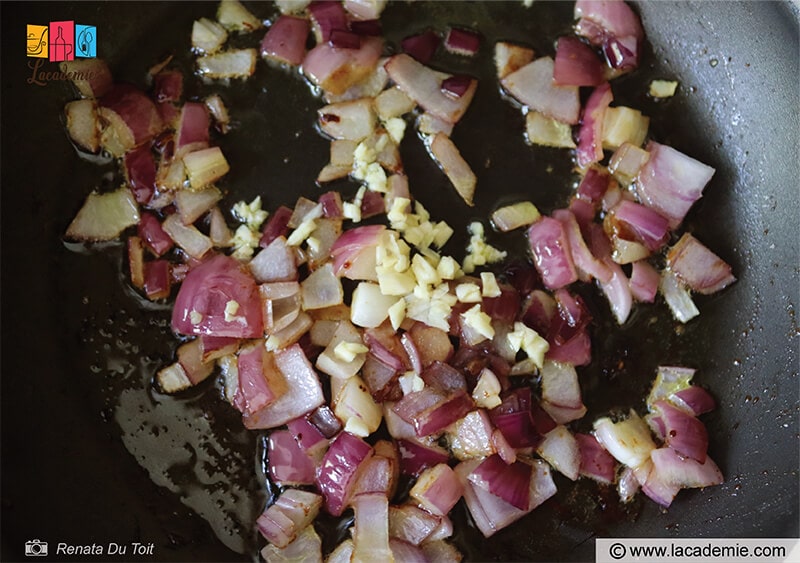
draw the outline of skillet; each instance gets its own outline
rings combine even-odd
[[[171,400],[151,391],[150,377],[175,351],[166,308],[146,307],[123,285],[122,247],[110,245],[84,253],[63,244],[60,236],[87,194],[110,170],[77,158],[57,117],[71,92],[64,84],[32,85],[21,44],[23,25],[67,18],[97,26],[100,51],[119,78],[140,82],[148,66],[168,53],[185,51],[192,19],[215,12],[215,4],[2,3],[2,34],[8,43],[2,54],[2,549],[2,560],[23,560],[26,540],[80,544],[154,544],[154,555],[128,559],[205,561],[252,559],[256,540],[248,528],[266,501],[258,455],[261,437],[239,430],[238,416],[220,406],[213,383]],[[702,315],[679,332],[659,307],[641,308],[623,329],[595,342],[595,361],[581,376],[591,415],[641,402],[657,365],[670,362],[699,368],[698,381],[713,391],[720,407],[705,418],[711,439],[710,452],[727,477],[723,486],[681,493],[667,512],[644,500],[624,510],[593,487],[557,481],[561,493],[521,523],[484,542],[461,535],[454,539],[470,560],[591,560],[595,535],[643,537],[798,537],[798,528],[798,209],[798,10],[790,3],[638,3],[649,43],[642,70],[620,82],[617,103],[630,104],[653,116],[653,136],[717,168],[716,176],[683,225],[731,264],[740,281],[719,295],[697,300]],[[481,218],[504,198],[531,197],[545,213],[565,203],[570,179],[568,159],[521,143],[522,119],[486,81],[453,138],[469,162],[481,163],[476,208],[467,211],[414,141],[403,144],[403,155],[416,197],[460,232],[471,218]],[[225,187],[237,186],[228,203],[262,193],[269,208],[318,192],[312,182],[328,148],[310,125],[316,103],[302,83],[260,66],[257,89],[235,84],[225,91],[231,108],[239,108],[240,127],[221,143],[233,166]],[[526,40],[540,53],[552,53],[551,39],[569,27],[572,4],[536,3],[526,12],[517,3],[396,5],[386,12],[393,41],[423,26],[476,25],[488,39]],[[679,96],[658,107],[642,94],[653,77],[680,79]],[[335,529],[328,527],[323,539],[329,548],[335,541]],[[491,76],[490,60],[481,59],[479,72]],[[424,179],[425,190],[414,189],[416,178]],[[546,172],[545,161],[555,162],[553,174]],[[602,300],[592,310],[602,317]],[[463,248],[464,236],[450,247]]]

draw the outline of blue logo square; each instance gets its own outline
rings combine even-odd
[[[75,54],[77,57],[88,58],[93,58],[97,56],[96,52],[97,38],[96,27],[87,25],[75,24]]]

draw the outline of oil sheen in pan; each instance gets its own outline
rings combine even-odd
[[[148,306],[130,291],[111,315],[101,309],[88,321],[82,336],[87,347],[95,352],[92,368],[103,378],[103,400],[118,428],[123,443],[156,484],[172,492],[207,521],[221,542],[236,553],[254,553],[259,543],[252,525],[271,493],[257,451],[257,436],[244,430],[235,411],[222,402],[217,384],[210,381],[176,398],[158,394],[151,385],[155,371],[170,360],[177,343],[169,328],[169,311]],[[389,41],[395,41],[425,25],[442,28],[454,23],[469,26],[478,22],[485,39],[481,57],[476,61],[483,82],[473,106],[453,134],[468,161],[479,163],[478,207],[465,214],[451,212],[461,204],[412,134],[403,144],[403,154],[413,193],[438,217],[448,220],[460,234],[446,250],[458,258],[463,252],[466,222],[472,218],[485,220],[489,211],[501,201],[517,197],[531,198],[545,213],[565,203],[574,182],[568,152],[525,146],[522,141],[522,117],[497,95],[489,47],[498,39],[511,39],[532,43],[539,54],[552,54],[552,40],[571,25],[571,5],[547,3],[525,12],[520,6],[500,7],[477,4],[457,15],[438,4],[393,5],[384,16]],[[306,146],[312,146],[320,167],[324,164],[326,143],[314,135],[313,124],[315,101],[300,80],[282,74],[279,83],[265,85],[259,80],[271,76],[262,66],[253,81],[230,87],[231,113],[241,119],[237,133],[221,141],[234,166],[226,187],[232,191],[225,205],[263,193],[270,209],[319,192],[310,181],[298,185],[296,170]],[[702,366],[696,359],[706,343],[701,339],[681,338],[664,306],[639,305],[624,328],[616,327],[603,297],[592,286],[580,289],[595,318],[593,363],[582,371],[581,382],[589,412],[582,422],[584,432],[595,417],[616,409],[641,408],[659,357]],[[638,514],[642,501],[622,507],[613,490],[585,481],[574,484],[557,474],[558,496],[518,524],[486,541],[471,528],[462,505],[454,513],[457,546],[471,559],[551,558]],[[640,108],[653,118],[651,130],[658,138],[659,124],[672,120],[668,105],[656,105],[642,94],[654,70],[647,50],[642,70],[615,83],[616,103]],[[322,519],[322,533],[327,551],[344,535],[347,520]],[[119,282],[126,284],[122,246],[110,246],[101,252],[116,265]],[[501,247],[525,248],[520,235],[497,235],[493,242]],[[293,148],[269,155],[266,148],[282,146],[281,134],[289,137]],[[278,97],[295,109],[291,112],[276,112]],[[264,186],[263,178],[286,187],[278,192]],[[546,543],[531,536],[548,537]],[[484,132],[494,141],[487,144]]]

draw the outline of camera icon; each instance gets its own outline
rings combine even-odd
[[[48,555],[48,543],[37,539],[36,539],[25,542],[25,555],[35,557]]]

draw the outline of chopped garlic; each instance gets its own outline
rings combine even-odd
[[[321,242],[318,238],[311,236],[306,239],[306,243],[310,251],[316,254],[320,252],[321,246]]]
[[[224,312],[226,322],[232,322],[237,319],[236,315],[239,310],[240,305],[237,301],[233,300],[229,300],[226,304]]]
[[[357,355],[368,352],[368,348],[362,343],[342,341],[334,348],[334,355],[341,360],[348,363],[354,361]]]
[[[440,221],[440,222],[436,224],[433,230],[433,244],[438,248],[442,248],[454,233],[453,229],[444,221]]]
[[[302,223],[295,229],[285,243],[289,246],[298,246],[304,242],[313,232],[316,228],[316,219],[304,219]]]
[[[421,255],[416,254],[412,260],[411,268],[419,284],[426,284],[435,285],[440,283],[441,279],[436,269]]]
[[[400,298],[396,303],[389,308],[389,317],[393,330],[398,331],[406,315],[406,301]]]
[[[343,202],[343,216],[348,219],[355,223],[361,222],[362,217],[360,204],[358,205],[348,202]]]
[[[393,229],[400,230],[404,228],[407,219],[411,201],[407,198],[403,197],[395,197],[392,203],[392,206],[387,214],[387,218]],[[402,225],[399,229],[394,225]]]
[[[356,146],[353,157],[352,175],[355,179],[363,181],[371,191],[383,192],[387,192],[387,179],[385,171],[377,161],[378,153],[385,147],[389,140],[388,135],[380,135],[372,147],[369,139],[363,141]]]
[[[508,333],[507,337],[510,347],[516,351],[522,349],[529,358],[540,368],[542,367],[545,353],[549,350],[549,343],[534,330],[519,322],[515,322],[513,331]]]
[[[480,305],[476,304],[472,308],[461,314],[462,318],[469,327],[473,329],[479,334],[488,339],[493,339],[495,332],[491,322],[491,317],[481,310]]]
[[[258,196],[249,204],[244,201],[240,201],[233,205],[233,212],[238,219],[245,224],[252,230],[258,231],[268,216],[268,212],[263,210],[260,196]]]
[[[482,299],[480,287],[474,283],[461,283],[456,286],[456,295],[459,301],[463,303],[479,303]]]
[[[364,438],[370,436],[370,431],[368,427],[364,421],[360,418],[356,416],[351,416],[346,422],[344,428],[345,431],[357,436]]]
[[[482,296],[490,298],[500,296],[502,293],[497,282],[495,275],[491,272],[481,272],[482,292]]]
[[[394,117],[384,121],[384,126],[391,139],[395,144],[399,144],[403,139],[406,127],[406,122],[402,118]]]
[[[490,245],[485,242],[483,225],[479,222],[474,222],[469,225],[468,229],[471,235],[471,238],[467,248],[468,253],[462,265],[464,272],[469,273],[473,272],[476,267],[501,261],[508,255],[505,251],[501,251]]]
[[[424,380],[414,371],[409,371],[398,378],[403,394],[406,395],[412,392],[415,392],[423,390],[425,386]]]
[[[411,272],[398,272],[384,267],[378,266],[376,270],[378,281],[381,291],[385,295],[404,296],[413,291],[416,284],[416,280]]]
[[[254,249],[259,245],[260,235],[255,232],[246,225],[240,225],[235,232],[231,240],[231,244],[234,248],[233,257],[242,260],[248,260],[253,257]]]
[[[501,404],[499,394],[501,390],[501,386],[496,376],[491,370],[484,368],[481,372],[472,394],[473,399],[478,406],[491,409]]]
[[[650,83],[649,90],[650,97],[659,98],[666,98],[674,96],[675,93],[679,84],[677,81],[658,80],[654,80]]]
[[[190,311],[190,320],[191,324],[196,325],[200,324],[202,321],[204,317],[202,314],[195,310]]]
[[[455,279],[463,274],[460,266],[456,260],[450,256],[447,255],[442,257],[437,266],[437,272],[442,280],[451,280]]]

